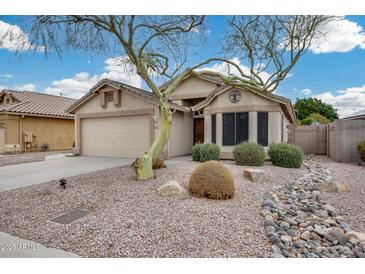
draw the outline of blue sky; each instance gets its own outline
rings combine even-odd
[[[320,42],[302,58],[291,72],[291,76],[282,82],[278,89],[277,93],[293,100],[297,97],[307,97],[316,96],[326,102],[335,105],[342,117],[365,108],[365,16],[347,16],[334,25],[328,26],[328,36],[325,40]],[[106,53],[97,55],[73,51],[65,52],[61,58],[56,55],[52,55],[46,58],[42,53],[23,52],[19,55],[14,54],[12,42],[0,46],[0,89],[5,88],[33,90],[55,94],[62,92],[65,96],[80,97],[94,84],[102,78],[110,78],[136,85],[143,85],[138,77],[126,73],[114,64],[115,56],[110,56]],[[189,60],[190,65],[209,57],[215,56],[219,50],[220,42],[223,37],[223,27],[225,18],[221,16],[208,16],[207,43],[195,49]],[[0,37],[3,31],[10,27],[17,31],[23,31],[17,28],[18,18],[13,16],[1,16],[0,21]],[[219,63],[214,67],[219,70]]]

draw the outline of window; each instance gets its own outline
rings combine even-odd
[[[211,136],[211,142],[215,144],[216,142],[216,114],[212,114],[214,115],[211,115],[211,131],[212,129]]]
[[[108,102],[112,102],[114,99],[113,95],[113,91],[109,91],[111,92],[107,92],[107,100]]]
[[[232,146],[243,142],[248,140],[248,126],[249,128],[248,119],[248,113],[246,112],[240,112],[238,113],[223,113],[223,140],[222,144],[226,146]]]
[[[236,113],[236,144],[238,144],[248,140],[248,117],[248,112],[242,112],[240,113]]]
[[[258,112],[258,116],[257,135],[257,143],[258,143],[264,146],[268,146],[268,112]]]

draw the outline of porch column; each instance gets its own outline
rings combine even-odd
[[[249,114],[249,141],[252,142],[257,142],[257,112],[255,111],[250,111]]]
[[[216,116],[216,144],[220,146],[222,146],[222,113],[217,113]]]
[[[211,143],[211,115],[204,115],[204,143]]]
[[[281,134],[282,126],[281,128],[282,123],[281,118],[281,113],[279,112],[269,112],[268,117],[268,128],[269,126],[268,135],[268,142],[269,144],[274,143],[280,143],[281,141]]]

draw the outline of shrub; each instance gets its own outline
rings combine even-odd
[[[214,199],[228,199],[232,198],[235,190],[234,179],[229,170],[222,164],[216,161],[209,161],[199,165],[193,172],[190,178],[189,185],[189,191],[193,194],[200,197],[204,197]]]
[[[199,161],[200,159],[200,151],[202,144],[195,144],[192,148],[192,160],[195,161]]]
[[[260,145],[256,143],[245,142],[245,143],[240,144],[235,146],[233,150],[233,156],[234,160],[237,165],[259,166],[263,165],[266,157],[266,154],[264,148]]]
[[[301,120],[301,125],[312,125],[313,121],[312,119],[308,118],[303,118],[305,119]]]
[[[192,157],[193,161],[206,162],[206,161],[215,160],[219,160],[220,158],[220,148],[218,145],[214,144],[206,143],[208,144],[195,144],[192,149]]]
[[[365,140],[363,140],[359,142],[357,146],[357,148],[359,155],[361,159],[361,160],[365,162]]]
[[[49,144],[45,143],[41,145],[41,150],[44,151],[48,151],[49,149]]]
[[[154,170],[157,169],[165,168],[166,166],[163,160],[159,158],[157,158],[153,163],[153,168]]]
[[[302,150],[298,147],[294,145],[290,144],[278,143],[280,144],[274,144],[270,145],[269,150],[269,155],[271,158],[272,164],[278,166],[292,168],[300,168],[301,165],[304,157],[304,154]]]
[[[200,148],[199,159],[200,162],[205,162],[213,160],[218,161],[220,158],[220,148],[218,145],[214,144],[206,143],[208,144],[202,144]]]

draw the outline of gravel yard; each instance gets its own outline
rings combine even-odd
[[[64,153],[64,151],[50,151],[48,152],[33,152],[23,153],[11,155],[0,155],[0,167],[3,166],[14,165],[24,163],[35,162],[44,161],[46,156],[54,154]]]
[[[333,162],[333,161],[326,157],[317,157],[314,158],[324,167],[329,168],[334,181],[339,181],[349,186],[351,192],[337,193],[323,193],[325,200],[336,208],[345,218],[352,228],[365,234],[365,165],[360,166],[356,164],[349,164]]]
[[[191,172],[198,164],[191,161],[185,161],[157,171],[157,179],[146,182],[135,182],[133,172],[129,167],[113,168],[69,178],[68,188],[63,191],[57,188],[56,181],[0,193],[0,231],[38,242],[48,247],[60,248],[85,257],[265,257],[270,255],[270,245],[264,231],[264,220],[260,214],[262,196],[274,186],[283,184],[289,180],[299,177],[306,172],[306,168],[290,169],[275,167],[269,164],[259,168],[266,170],[266,183],[252,183],[242,176],[244,167],[237,166],[231,161],[222,162],[231,170],[235,178],[236,191],[233,199],[220,201],[191,197],[185,200],[179,200],[159,196],[155,190],[166,181],[175,180],[187,185]],[[66,226],[53,223],[49,220],[63,213],[79,207],[91,210],[90,214]]]

